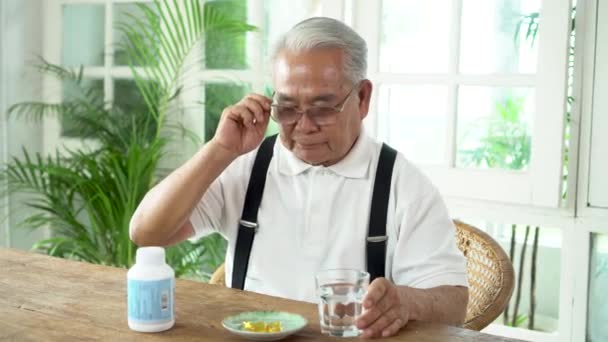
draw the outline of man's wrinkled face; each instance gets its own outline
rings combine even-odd
[[[280,137],[284,146],[300,159],[312,165],[332,165],[341,160],[349,151],[360,134],[362,122],[368,112],[372,86],[370,81],[364,80],[355,85],[346,78],[343,71],[343,50],[336,48],[326,48],[300,52],[282,51],[277,55],[274,65],[273,80],[275,92],[274,103],[285,112],[299,113],[297,122],[280,124]]]

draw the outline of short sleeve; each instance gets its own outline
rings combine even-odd
[[[218,231],[219,227],[221,227],[222,216],[224,205],[224,199],[222,187],[222,177],[218,177],[211,185],[194,208],[190,216],[190,221],[194,230],[194,235],[188,240],[195,241],[202,237]]]
[[[423,195],[396,209],[402,218],[399,229],[399,235],[396,243],[392,271],[393,281],[397,284],[420,288],[430,288],[444,285],[461,286],[468,286],[466,274],[466,259],[456,245],[455,227],[449,215],[446,207],[438,191],[429,184],[430,190]]]
[[[223,237],[229,240],[236,238],[236,232],[237,224],[241,214],[246,190],[257,149],[238,158],[229,165],[211,185],[194,208],[190,216],[190,221],[194,230],[194,234],[189,240],[194,241],[206,235],[216,232],[220,233]]]

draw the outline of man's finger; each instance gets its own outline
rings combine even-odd
[[[360,329],[365,329],[371,325],[374,322],[381,316],[383,312],[378,309],[379,308],[374,307],[371,309],[369,309],[363,312],[363,314],[357,318],[356,322],[356,326]]]
[[[390,326],[398,317],[398,315],[395,310],[389,310],[378,318],[373,324],[368,327],[364,329],[363,336],[367,338],[372,337],[377,337],[381,336],[382,332]]]
[[[396,320],[382,331],[382,337],[387,337],[395,335],[404,325],[403,320],[402,322],[401,318],[394,319]]]
[[[367,309],[370,308],[380,301],[385,294],[388,288],[386,282],[388,281],[384,278],[377,278],[371,283],[363,300],[363,307]]]
[[[360,329],[364,329],[373,323],[382,315],[392,307],[396,303],[392,303],[387,296],[385,296],[375,305],[370,308],[366,309],[363,313],[357,320],[357,325]]]
[[[256,117],[254,115],[246,106],[242,105],[237,105],[230,108],[230,113],[236,118],[241,121],[244,126],[248,127],[254,127],[253,119]]]
[[[264,114],[268,111],[265,111],[262,104],[255,100],[250,98],[247,98],[241,102],[247,108],[254,114],[254,118],[256,119],[256,122],[263,122],[266,115]]]
[[[260,94],[255,93],[251,93],[246,96],[253,99],[260,103],[265,110],[268,111],[270,110],[270,105],[272,101],[273,100],[269,98]]]

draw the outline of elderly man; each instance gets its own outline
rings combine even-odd
[[[220,232],[228,241],[226,260],[226,282],[237,288],[299,300],[315,302],[314,275],[322,269],[347,268],[369,270],[373,278],[363,302],[364,312],[356,322],[365,337],[392,336],[410,320],[431,321],[457,325],[463,323],[468,299],[468,293],[464,258],[456,246],[453,225],[437,189],[409,162],[399,153],[366,135],[362,128],[362,120],[367,116],[373,85],[366,78],[366,43],[357,33],[339,21],[327,18],[311,18],[293,27],[277,44],[273,58],[273,78],[275,93],[272,99],[258,94],[247,95],[239,102],[225,109],[214,137],[189,160],[150,191],[140,204],[131,221],[131,237],[137,245],[171,245],[189,238],[195,239],[213,232]],[[263,138],[271,117],[280,125],[279,139]]]

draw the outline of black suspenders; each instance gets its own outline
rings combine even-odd
[[[391,185],[391,181],[394,163],[396,158],[397,152],[386,144],[383,144],[379,157],[373,189],[367,240],[366,245],[367,268],[370,275],[370,281],[378,277],[384,277],[385,273],[386,247],[387,243],[386,227],[388,207]]]
[[[273,155],[273,150],[277,135],[274,135],[265,139],[258,150],[252,170],[247,190],[241,219],[239,223],[235,252],[231,288],[244,289],[244,285],[254,236],[257,229],[257,216],[264,189],[268,167]],[[366,247],[367,251],[367,267],[371,281],[377,277],[384,277],[387,239],[386,232],[386,221],[393,168],[397,152],[387,145],[383,143],[378,163],[372,197],[368,234]]]
[[[273,153],[274,144],[277,136],[274,135],[265,139],[259,148],[254,162],[246,193],[241,219],[239,223],[234,260],[232,280],[232,288],[244,289],[244,284],[248,266],[249,259],[254,237],[257,230],[257,223],[258,211],[264,190],[267,172]]]

